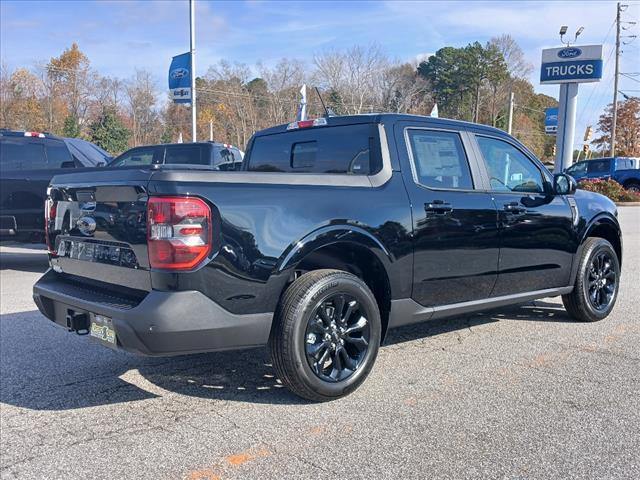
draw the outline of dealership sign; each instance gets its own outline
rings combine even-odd
[[[578,83],[591,82],[598,82],[602,77],[603,64],[602,55],[602,45],[589,45],[587,46],[574,46],[558,48],[546,49],[542,51],[542,61],[540,81],[543,84]]]
[[[190,52],[173,57],[169,71],[169,75],[168,80],[171,97],[175,103],[191,103],[191,56]]]

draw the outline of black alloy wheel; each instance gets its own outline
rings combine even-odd
[[[335,382],[345,380],[359,368],[368,350],[370,338],[370,329],[369,322],[356,299],[349,295],[343,294],[333,294],[319,302],[315,310],[308,321],[305,336],[305,349],[307,360],[315,374],[324,381]]]
[[[358,388],[369,374],[375,362],[381,341],[382,329],[380,310],[374,295],[362,279],[346,271],[322,269],[307,272],[294,281],[285,291],[276,310],[269,340],[269,349],[276,374],[283,384],[300,397],[314,401],[329,401],[344,397]]]
[[[574,320],[592,322],[602,320],[608,316],[614,308],[617,297],[621,275],[619,258],[617,253],[610,242],[605,239],[596,237],[590,237],[585,240],[579,259],[578,269],[572,291],[562,296],[562,301],[568,313]]]
[[[613,265],[614,263],[609,252],[605,250],[598,252],[592,259],[591,263],[587,272],[588,277],[587,279],[589,300],[594,309],[599,311],[603,311],[607,309],[613,300],[616,289],[617,275]]]

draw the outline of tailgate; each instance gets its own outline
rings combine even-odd
[[[151,283],[146,238],[147,185],[152,173],[148,170],[124,170],[96,171],[56,176],[52,181],[48,194],[46,211],[48,231],[47,238],[50,247],[52,268],[57,272],[74,276],[75,280],[105,283],[146,291],[151,290]]]

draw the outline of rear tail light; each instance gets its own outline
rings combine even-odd
[[[189,270],[200,264],[211,251],[211,209],[202,199],[190,197],[150,197],[148,203],[147,236],[150,266],[154,268],[173,270]]]
[[[57,206],[54,200],[49,197],[45,202],[45,238],[48,250],[50,253],[55,254],[56,252],[53,247],[51,241],[50,235],[50,231],[54,228],[57,211]]]

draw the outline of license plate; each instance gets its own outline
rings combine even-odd
[[[111,319],[102,315],[96,315],[91,315],[90,336],[111,347],[115,347],[117,345],[116,334]]]

